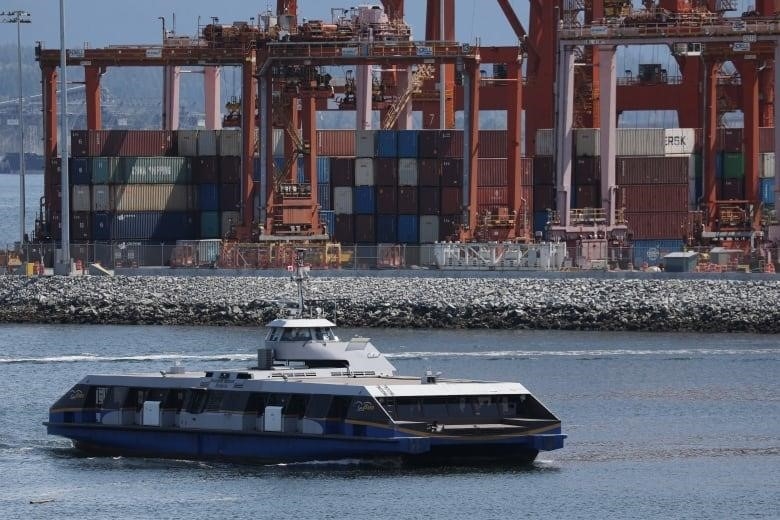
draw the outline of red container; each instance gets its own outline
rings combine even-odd
[[[441,210],[442,214],[459,214],[462,209],[462,197],[463,189],[460,187],[443,187],[441,190]]]
[[[516,204],[520,211],[525,211],[529,220],[532,220],[533,216],[533,194],[534,188],[530,186],[521,186],[520,190],[520,200],[518,200]]]
[[[440,130],[437,134],[437,157],[442,158],[460,158],[464,157],[464,145],[463,132],[459,130]]]
[[[775,127],[760,127],[759,130],[759,153],[768,153],[775,152],[774,141]]]
[[[387,215],[396,214],[398,206],[397,201],[398,190],[394,187],[384,186],[378,186],[376,189],[376,209],[378,214],[383,215]]]
[[[506,158],[508,154],[507,143],[507,130],[479,130],[479,141],[478,156],[481,158]]]
[[[743,128],[719,128],[718,131],[716,148],[720,151],[735,153],[739,153],[743,151],[742,147],[743,141]]]
[[[478,163],[477,182],[478,186],[489,187],[494,187],[507,186],[508,179],[507,176],[507,159],[479,159]]]
[[[679,239],[687,235],[688,212],[627,212],[625,215],[629,229],[633,234],[634,240],[655,239]]]
[[[745,200],[745,185],[744,178],[724,178],[722,180],[720,198],[722,200]]]
[[[88,156],[105,156],[110,157],[121,156],[125,157],[164,156],[176,156],[177,142],[172,131],[158,130],[90,130],[88,134]]]
[[[414,215],[418,214],[418,188],[414,186],[402,186],[398,188],[398,198],[397,200],[398,214],[405,214]]]
[[[448,158],[441,160],[441,186],[462,186],[463,182],[463,159]]]
[[[588,156],[586,157],[576,157],[573,166],[573,175],[572,177],[575,184],[582,185],[587,185],[599,183],[601,179],[601,171],[600,156]]]
[[[440,162],[434,159],[420,159],[418,163],[418,184],[421,186],[439,186],[441,182]]]
[[[621,185],[660,184],[682,184],[688,182],[689,170],[689,160],[688,156],[678,157],[647,156],[649,157],[616,157],[616,184]]]
[[[600,185],[590,184],[586,184],[584,185],[578,185],[573,188],[572,204],[572,208],[597,208],[602,206],[601,201],[601,192]]]
[[[221,184],[219,187],[220,207],[221,211],[239,211],[241,204],[241,185],[237,183],[232,184]]]
[[[335,228],[333,231],[333,240],[342,244],[350,245],[355,243],[355,228],[354,215],[337,214],[335,217]]]
[[[477,200],[478,205],[505,206],[508,204],[508,191],[506,187],[478,187]]]
[[[75,212],[71,214],[70,227],[70,236],[73,241],[86,242],[91,240],[91,228],[92,214],[89,212]]]
[[[540,211],[548,209],[555,209],[555,195],[556,191],[554,186],[548,185],[539,185],[533,187],[533,205],[534,211]]]
[[[234,183],[239,183],[241,179],[241,158],[233,156],[223,156],[219,158],[220,182],[227,184]]]
[[[330,160],[330,167],[331,185],[335,187],[339,187],[354,186],[354,172],[355,162],[354,158],[332,157]]]
[[[420,158],[436,158],[439,156],[437,142],[437,130],[422,130],[419,132],[418,153]]]
[[[71,153],[72,157],[89,157],[89,131],[85,130],[73,130],[71,133]]]
[[[316,147],[318,156],[327,156],[346,157],[355,156],[355,146],[356,138],[354,130],[319,130],[317,133],[317,140]]]
[[[194,157],[190,158],[193,178],[193,182],[197,184],[215,184],[219,182],[219,158],[214,156],[204,156],[200,157]]]
[[[462,218],[461,214],[444,215],[440,217],[439,224],[439,241],[457,241],[459,238],[459,231]]]
[[[659,212],[680,212],[688,210],[689,188],[687,184],[656,184],[652,185],[630,185],[618,187],[619,199],[625,207],[627,212],[640,212],[652,211]]]
[[[432,187],[424,186],[419,188],[419,215],[436,215],[440,213],[440,208],[441,204],[440,199],[440,189],[437,187]]]
[[[534,162],[533,158],[525,157],[520,158],[520,184],[523,186],[533,186],[533,168]]]
[[[544,185],[555,185],[555,177],[553,167],[553,158],[546,156],[538,156],[533,158],[533,186]]]
[[[355,235],[355,243],[365,243],[376,244],[375,217],[372,215],[355,215],[354,221]]]
[[[381,158],[379,159],[375,159],[374,165],[375,169],[375,185],[380,186],[396,186],[398,183],[398,163],[397,159],[389,158]]]

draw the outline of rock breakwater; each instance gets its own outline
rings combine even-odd
[[[601,279],[480,278],[336,277],[317,277],[307,283],[307,298],[314,300],[340,299],[338,304],[315,302],[342,327],[457,328],[678,331],[780,333],[780,281]],[[172,276],[62,277],[25,278],[17,276],[0,276],[0,322],[131,324],[263,325],[279,314],[278,300],[294,300],[295,284],[282,277],[176,277]]]

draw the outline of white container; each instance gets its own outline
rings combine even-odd
[[[694,153],[695,143],[695,130],[688,128],[670,128],[664,130],[665,137],[664,150],[665,155],[688,155]]]
[[[92,185],[92,211],[110,211],[110,189],[108,185]]]
[[[600,128],[579,128],[574,130],[575,142],[575,156],[586,157],[600,156]]]
[[[199,130],[197,136],[197,156],[216,156],[218,148],[218,140],[219,130]]]
[[[118,212],[138,212],[189,211],[195,208],[196,191],[194,185],[162,184],[126,184],[128,185],[113,185],[111,197],[113,202],[112,209]]]
[[[420,243],[431,243],[439,241],[439,215],[421,215],[419,222],[419,239]]]
[[[775,153],[764,153],[760,154],[758,167],[759,169],[759,176],[762,178],[768,178],[775,177]]]
[[[74,185],[72,189],[71,204],[71,208],[73,212],[87,212],[91,211],[91,187],[88,185]]]
[[[197,149],[198,137],[198,130],[177,130],[178,152],[179,156],[194,157],[198,155]]]
[[[417,159],[411,158],[402,158],[398,160],[399,180],[398,182],[400,186],[418,186],[418,163]]]
[[[355,186],[373,186],[375,183],[374,160],[370,158],[357,158],[355,161]]]
[[[333,187],[333,208],[334,214],[353,214],[353,187]]]
[[[366,157],[373,158],[375,154],[375,141],[376,131],[372,130],[358,130],[355,132],[356,144],[356,157]]]
[[[554,129],[538,129],[536,134],[535,151],[535,156],[550,156],[555,155],[554,138]]]
[[[665,155],[665,129],[661,128],[622,128],[617,130],[616,155],[623,156],[661,156]]]
[[[224,156],[241,156],[242,152],[242,131],[238,129],[219,130],[219,155]]]

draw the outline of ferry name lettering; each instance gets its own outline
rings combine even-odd
[[[71,392],[68,398],[71,400],[79,400],[84,398],[84,394],[83,390],[79,389],[76,389]]]
[[[357,401],[356,403],[357,411],[362,412],[370,412],[375,410],[375,407],[373,403],[368,401],[365,402],[361,401]]]

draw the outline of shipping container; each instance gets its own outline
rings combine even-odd
[[[71,211],[76,212],[87,212],[91,211],[91,185],[73,185],[71,193]]]
[[[397,211],[397,196],[398,192],[395,187],[385,186],[378,186],[376,189],[376,209],[378,214],[383,215],[395,214]]]
[[[439,241],[457,241],[459,237],[460,224],[463,217],[459,214],[442,215],[439,220]]]
[[[678,212],[687,211],[689,206],[689,184],[656,184],[634,185],[626,185],[618,187],[618,202],[630,212]]]
[[[553,158],[546,156],[538,156],[533,158],[533,186],[542,185],[555,185],[555,176],[553,166]]]
[[[317,191],[318,203],[321,210],[332,210],[332,189],[330,184],[319,184]]]
[[[437,157],[442,158],[460,158],[464,157],[463,136],[463,132],[459,130],[441,130],[437,132],[436,141]],[[490,140],[490,136],[485,138],[486,143],[485,146],[489,149],[491,145],[496,145]],[[482,148],[480,148],[480,155],[482,155]]]
[[[397,233],[397,215],[378,215],[376,219],[376,239],[377,243],[388,243],[392,244],[398,242]]]
[[[166,211],[183,212],[194,210],[196,206],[196,191],[192,185],[159,184],[129,184],[127,185],[112,185],[111,190],[111,208],[117,212],[139,212],[143,211],[158,212]]]
[[[632,245],[632,252],[633,250],[632,260],[635,268],[642,268],[650,266],[657,266],[663,264],[664,256],[670,253],[682,251],[684,246],[684,241],[677,239],[668,239],[666,240],[635,240]]]
[[[420,130],[418,136],[418,158],[437,158],[439,155],[437,145],[437,130]]]
[[[121,159],[119,167],[122,178],[117,184],[128,183],[149,184],[153,183],[172,184],[188,184],[192,182],[192,174],[189,160],[184,157],[126,157]]]
[[[616,145],[616,155],[623,156],[663,156],[666,150],[665,143],[665,129],[661,128],[617,128]]]
[[[111,214],[108,212],[93,212],[92,215],[92,227],[91,225],[92,240],[97,241],[107,241],[111,240]]]
[[[197,151],[199,156],[218,156],[218,148],[219,130],[199,130],[197,136]]]
[[[88,155],[93,157],[102,156],[112,157],[116,156],[123,157],[146,157],[173,156],[177,155],[177,144],[173,131],[159,130],[88,130]]]
[[[354,191],[353,206],[355,214],[364,215],[373,215],[376,211],[376,195],[374,186],[355,186]]]
[[[375,185],[374,159],[369,158],[355,158],[355,169],[354,180],[355,186],[371,186]]]
[[[441,182],[440,162],[434,159],[420,159],[418,162],[418,184],[421,186],[439,186]]]
[[[601,188],[600,184],[581,184],[579,185],[573,186],[571,203],[573,208],[598,208],[602,207],[601,200]],[[685,208],[687,210],[687,204]]]
[[[554,129],[538,129],[536,133],[535,144],[534,148],[536,157],[545,156],[552,156],[556,154]]]
[[[335,225],[335,213],[331,210],[319,210],[319,216],[320,222],[324,228],[324,233],[332,238],[334,233]]]
[[[696,130],[688,128],[668,128],[664,130],[665,134],[665,147],[664,154],[668,156],[677,155],[690,155],[696,151]]]
[[[202,211],[199,218],[200,222],[200,239],[216,239],[221,238],[220,227],[220,215],[218,211]]]
[[[111,211],[110,189],[109,185],[104,184],[100,185],[92,185],[92,198],[91,211]]]
[[[506,206],[508,203],[508,192],[507,187],[478,187],[477,196],[477,204],[482,205],[487,205]]]
[[[336,215],[353,214],[353,187],[343,186],[333,186],[333,208]]]
[[[376,238],[375,219],[374,215],[364,214],[355,215],[355,243],[361,243],[376,244]]]
[[[421,215],[419,218],[419,243],[433,243],[438,241],[440,232],[439,225],[439,215]]]
[[[722,200],[745,200],[745,178],[724,178],[721,183],[720,198]]]
[[[734,153],[724,152],[722,157],[723,165],[723,170],[722,177],[728,179],[743,179],[745,175],[744,160],[744,155],[741,153]]]
[[[259,157],[253,157],[253,181],[256,183],[261,183],[263,179],[262,178],[263,176],[262,163]]]
[[[376,144],[376,135],[377,131],[373,130],[357,130],[354,132],[355,148],[355,156],[361,158],[373,158],[375,154]]]
[[[774,132],[774,127],[759,127],[759,153],[775,153]]]
[[[198,130],[178,130],[176,133],[178,149],[178,154],[181,156],[190,157],[194,157],[198,155],[197,149],[198,135]]]
[[[508,154],[508,139],[506,130],[480,130],[478,134],[479,143],[478,150],[478,156],[483,159],[498,158],[506,158]],[[466,157],[469,155],[464,150],[461,154],[453,157]],[[462,137],[463,132],[459,131]],[[462,144],[460,149],[463,150]]]
[[[241,181],[242,171],[241,158],[234,156],[223,156],[219,158],[220,183],[229,184],[238,183]]]
[[[600,157],[590,156],[592,157],[576,157],[573,162],[573,170],[572,177],[574,184],[581,185],[598,184],[601,180],[601,166]]]
[[[768,205],[774,206],[776,201],[775,188],[775,181],[774,176],[770,178],[761,178],[759,182],[760,197],[763,204]]]
[[[333,240],[342,244],[343,245],[350,245],[355,243],[354,215],[348,214],[335,214],[334,223]]]
[[[440,188],[434,187],[423,186],[419,187],[418,196],[418,210],[420,214],[437,215],[440,213]]]
[[[419,132],[416,130],[400,130],[397,134],[397,154],[399,158],[418,158],[418,146]]]
[[[412,214],[416,215],[418,212],[418,187],[408,186],[400,186],[398,189],[398,195],[397,202],[399,214]]]
[[[441,186],[462,186],[464,173],[463,170],[463,159],[448,158],[441,160],[440,164],[441,172]],[[487,159],[484,161],[497,161],[494,159]]]
[[[728,153],[741,153],[743,150],[742,146],[743,144],[743,128],[718,128],[716,149]]]
[[[759,176],[762,178],[774,178],[775,174],[775,152],[769,153],[761,153],[759,159]]]
[[[419,242],[419,219],[418,215],[404,215],[398,215],[398,227],[397,225],[398,242],[406,244],[415,244]]]
[[[533,211],[533,229],[534,233],[539,232],[545,232],[547,224],[549,218],[549,214],[547,210],[543,210],[539,211]]]
[[[575,155],[579,157],[595,157],[600,156],[600,128],[576,128],[574,131],[574,145]]]
[[[215,156],[203,156],[199,157],[194,157],[190,159],[192,174],[192,181],[197,184],[210,183],[215,184],[219,182],[219,158]]]
[[[679,184],[688,182],[691,167],[689,156],[670,157],[658,156],[646,157],[616,157],[616,181],[618,185],[653,184]]]
[[[221,211],[220,214],[220,229],[223,237],[232,234],[234,231],[235,227],[240,226],[242,222],[241,221],[240,213],[237,211]]]
[[[70,238],[75,241],[82,242],[92,241],[91,224],[92,217],[90,211],[74,211],[71,215],[70,226]]]
[[[330,163],[331,183],[334,187],[350,187],[354,185],[354,179],[355,159],[351,158],[335,157],[331,157]]]
[[[533,158],[527,157],[520,157],[520,182],[521,186],[533,186],[533,165],[534,163]],[[507,163],[508,167],[509,172],[509,163]]]
[[[378,186],[396,186],[398,183],[398,160],[394,158],[382,158],[374,160],[375,184]]]
[[[111,236],[113,240],[151,240],[172,241],[178,239],[189,239],[194,238],[196,220],[192,214],[176,212],[133,212],[114,214],[111,220]]]
[[[89,130],[73,130],[71,133],[71,157],[75,158],[78,157],[86,157],[90,156],[89,149],[90,140],[89,138]]]
[[[232,184],[221,184],[219,188],[220,206],[220,211],[240,211],[241,205],[241,185],[237,183]]]
[[[121,177],[119,167],[120,159],[115,157],[94,157],[90,159],[91,163],[90,167],[92,184],[107,184],[121,181]]]
[[[204,212],[219,211],[219,186],[216,184],[201,184],[197,186],[197,207],[200,211]],[[205,238],[214,238],[212,237],[202,237]]]
[[[660,212],[654,211],[652,212],[626,212],[625,215],[629,229],[633,234],[634,240],[653,239],[678,239],[687,234],[688,212],[668,212],[670,211]]]
[[[330,166],[331,162],[329,157],[317,157],[317,179],[319,184],[328,184],[331,182],[330,175]]]
[[[74,157],[69,162],[69,183],[72,185],[87,185],[91,183],[91,179],[90,162],[89,158],[83,157]]]
[[[534,210],[539,211],[549,209],[556,209],[556,190],[554,186],[549,185],[540,185],[538,186],[534,186],[533,193],[533,206]]]
[[[395,158],[398,154],[398,135],[396,131],[392,130],[380,130],[376,132],[375,139],[375,156],[379,158]]]
[[[354,130],[321,130],[317,132],[317,156],[353,157],[356,155],[356,138]]]
[[[418,163],[417,159],[405,158],[400,158],[398,161],[398,184],[402,186],[416,186],[419,184],[418,173]]]
[[[218,135],[219,149],[218,154],[223,157],[227,156],[240,157],[242,154],[242,131],[236,128],[220,130]]]

